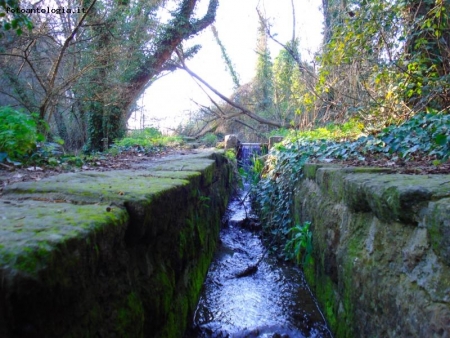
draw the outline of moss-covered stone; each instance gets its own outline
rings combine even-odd
[[[0,290],[0,337],[95,337],[99,336],[112,337],[180,337],[195,307],[218,237],[221,217],[226,207],[232,186],[230,179],[232,171],[227,159],[220,153],[203,152],[191,156],[178,156],[141,165],[137,169],[112,172],[66,174],[36,182],[16,184],[7,188],[0,204],[0,274],[3,281]]]
[[[143,327],[145,316],[142,302],[139,296],[135,292],[131,292],[126,298],[126,300],[124,304],[118,308],[117,313],[116,328],[116,332],[122,337],[137,337],[135,338],[143,337]]]
[[[382,170],[342,168],[326,165],[305,165],[305,176],[295,189],[292,218],[298,223],[312,221],[313,243],[313,264],[304,268],[305,276],[318,300],[331,328],[337,337],[350,337],[441,336],[450,331],[450,294],[449,241],[450,177],[446,175],[418,176],[388,174]]]
[[[444,175],[433,175],[432,180],[426,176],[418,176],[412,175],[359,173],[357,174],[346,174],[344,180],[344,200],[350,207],[356,211],[366,212],[370,210],[379,218],[386,221],[395,220],[413,224],[417,224],[421,218],[422,209],[425,208],[430,200],[446,197],[450,196],[450,184],[448,176]]]
[[[438,201],[430,203],[426,216],[426,223],[432,247],[436,254],[450,267],[450,198],[445,198]]]
[[[108,209],[103,205],[90,205],[80,206],[63,203],[47,203],[31,200],[15,201],[0,199],[0,258],[0,264],[3,269],[8,269],[11,274],[16,270],[35,276],[50,266],[57,250],[60,253],[74,241],[84,241],[92,246],[91,237],[113,228],[119,228],[118,232],[124,233],[127,225],[128,216],[123,208],[114,207]]]

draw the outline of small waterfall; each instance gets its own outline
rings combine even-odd
[[[259,143],[241,143],[239,146],[237,154],[238,165],[243,168],[247,171],[249,170],[253,163],[253,156],[256,155],[260,155],[261,153],[261,144]]]

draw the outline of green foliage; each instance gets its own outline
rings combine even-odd
[[[285,137],[289,135],[291,132],[291,130],[284,128],[279,128],[277,129],[271,130],[268,134],[268,138],[272,136],[281,136]]]
[[[36,149],[36,143],[44,140],[44,136],[37,131],[37,127],[36,116],[27,114],[6,106],[7,107],[0,107],[0,153],[6,153],[8,158],[15,159],[23,159]]]
[[[260,180],[261,179],[264,168],[264,161],[263,157],[254,154],[253,157],[252,161],[252,165],[249,172],[248,173],[248,178],[250,179],[250,183],[254,185],[256,185]]]
[[[287,260],[294,260],[298,264],[307,265],[311,262],[312,256],[311,257],[312,249],[312,233],[310,229],[311,222],[306,222],[302,225],[297,224],[288,231],[287,234],[290,238],[285,245],[284,250],[285,255]]]
[[[306,111],[307,109],[304,103],[304,97],[308,92],[304,74],[302,74],[301,68],[307,68],[309,65],[301,63],[301,66],[297,63],[300,63],[299,42],[295,40],[287,43],[286,48],[281,50],[275,60],[273,66],[273,80],[274,102],[275,107],[278,117],[283,121],[288,123],[296,119],[296,116]]]
[[[225,156],[226,158],[234,163],[236,163],[237,159],[236,157],[236,153],[235,150],[229,149],[225,151]]]
[[[218,32],[214,25],[212,25],[211,28],[216,42],[220,48],[224,62],[225,62],[226,68],[230,74],[234,84],[234,88],[236,89],[240,87],[239,75],[238,75],[232,62],[227,52],[225,47],[219,37]]]
[[[20,8],[20,2],[16,0],[0,0],[0,19],[1,17],[0,25],[2,29],[0,32],[0,38],[4,37],[4,31],[15,30],[17,35],[21,36],[23,32],[23,28],[27,28],[28,30],[32,30],[33,26],[32,21],[24,14],[17,11],[18,8]]]
[[[354,139],[355,131],[360,130],[358,125],[350,123],[345,127],[331,126],[307,132],[293,133],[280,144],[271,149],[269,154],[260,180],[253,191],[254,204],[262,222],[265,233],[276,238],[275,249],[285,248],[287,243],[291,243],[288,248],[296,248],[289,235],[301,229],[296,228],[290,216],[291,206],[294,200],[294,190],[303,175],[302,168],[305,163],[312,158],[328,161],[335,159],[349,159],[364,160],[366,156],[382,158],[412,160],[416,157],[423,158],[427,156],[437,164],[450,158],[450,115],[430,111],[417,115],[401,125],[392,125],[376,135],[363,136],[353,140],[342,140],[346,130]]]
[[[363,160],[366,154],[373,156],[388,158],[401,158],[405,160],[410,160],[418,156],[432,156],[439,160],[447,160],[450,155],[450,116],[445,114],[430,111],[429,113],[422,113],[417,115],[400,125],[392,125],[375,135],[362,136],[353,141],[348,141],[336,142],[340,138],[332,137],[317,138],[315,133],[323,134],[318,131],[312,133],[315,137],[311,139],[309,131],[306,135],[300,133],[301,137],[292,137],[290,142],[295,142],[297,151],[304,151],[319,159],[356,159]]]
[[[155,148],[169,146],[175,146],[180,145],[184,142],[180,136],[163,136],[159,130],[155,128],[147,128],[143,130],[135,130],[131,131],[127,137],[121,139],[115,140],[115,145],[124,148],[137,147],[141,147],[148,150]]]
[[[217,137],[215,134],[211,133],[208,133],[201,138],[201,142],[203,143],[207,146],[211,147],[216,145],[217,141]]]
[[[347,8],[340,11],[335,8],[330,26],[331,31],[323,52],[317,60],[321,65],[314,93],[311,97],[312,108],[332,115],[336,118],[344,119],[356,114],[375,127],[405,119],[415,113],[430,108],[439,110],[448,108],[450,102],[449,57],[450,21],[448,15],[450,6],[448,1],[433,1],[376,0],[372,1],[352,1]],[[352,10],[352,15],[347,14]]]
[[[342,140],[355,139],[363,134],[364,124],[356,119],[352,119],[342,124],[337,124],[331,123],[323,127],[319,127],[315,129],[311,130],[301,131],[290,131],[291,138],[310,140],[333,140],[337,141]]]
[[[438,159],[447,160],[450,156],[450,115],[447,115],[434,112],[419,114],[399,126],[391,126],[383,130],[377,137],[383,141],[384,147],[380,150],[390,155],[398,154],[401,157],[407,159],[423,154],[435,156]]]
[[[256,155],[253,155],[252,162],[251,166],[249,168],[243,167],[242,166],[238,168],[239,175],[240,175],[244,182],[250,183],[252,187],[253,186],[256,186],[260,180],[264,169],[264,160],[260,157]]]
[[[257,51],[258,56],[256,68],[256,76],[254,81],[255,85],[255,94],[257,101],[256,110],[262,113],[267,112],[272,105],[273,101],[273,66],[269,47],[268,49],[267,33],[265,27],[265,22],[261,18],[258,30],[258,36]]]
[[[302,177],[302,166],[308,159],[310,155],[306,149],[298,149],[299,144],[298,140],[296,142],[288,143],[272,148],[268,155],[264,170],[260,180],[253,191],[254,206],[260,218],[263,225],[263,230],[265,234],[273,238],[273,245],[271,249],[280,253],[285,246],[288,239],[289,230],[294,226],[293,221],[290,216],[290,209],[294,199],[294,189],[298,180]]]

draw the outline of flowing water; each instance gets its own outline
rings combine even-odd
[[[267,254],[259,235],[257,218],[252,212],[246,188],[230,202],[221,230],[218,248],[209,270],[193,320],[192,329],[186,335],[186,337],[268,337],[273,338],[284,337],[332,337],[321,312],[305,281],[301,270],[293,265],[281,262]],[[248,268],[259,262],[256,269]],[[254,148],[246,152],[252,153],[257,150]]]

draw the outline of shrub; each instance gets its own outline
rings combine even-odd
[[[153,128],[147,128],[143,130],[137,130],[131,131],[127,137],[115,141],[115,145],[119,147],[127,148],[136,146],[144,148],[148,150],[155,147],[175,146],[180,145],[184,142],[180,136],[163,136],[161,132],[157,129],[152,127]]]
[[[215,134],[211,133],[207,133],[206,135],[202,137],[201,141],[207,146],[215,146],[217,142],[217,136]]]
[[[35,115],[31,115],[21,112],[10,107],[0,107],[0,152],[4,154],[3,157],[6,157],[16,159],[20,159],[29,154],[36,148],[36,143],[44,140],[43,135],[38,133],[36,119]]]

